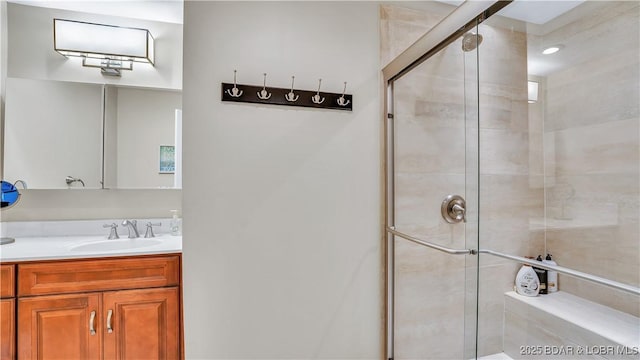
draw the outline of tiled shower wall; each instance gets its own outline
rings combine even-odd
[[[636,286],[640,286],[640,232],[639,228],[640,170],[640,113],[639,109],[640,49],[640,2],[588,2],[573,10],[590,14],[544,35],[544,40],[551,43],[571,41],[581,47],[581,59],[569,68],[547,76],[547,102],[544,120],[546,177],[547,227],[547,248],[561,265]],[[640,304],[636,296],[561,275],[559,282],[560,289],[640,317]]]
[[[544,217],[544,193],[542,177],[542,162],[534,154],[541,154],[541,132],[534,119],[529,117],[527,97],[527,51],[526,34],[509,26],[480,24],[478,32],[485,38],[479,49],[479,88],[480,162],[479,247],[517,256],[536,255],[542,253],[544,244],[544,232],[539,228],[531,227],[531,219]],[[514,279],[520,265],[514,262],[480,253],[478,331],[478,356],[501,352],[503,347],[504,292],[513,289]]]

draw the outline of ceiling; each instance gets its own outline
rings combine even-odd
[[[28,5],[77,11],[100,14],[174,23],[183,23],[183,0],[76,0],[72,1],[60,0],[8,0],[10,2]],[[534,24],[541,25],[572,9],[585,1],[559,1],[527,0],[516,0],[511,4],[500,11],[500,15]],[[454,0],[439,0],[439,2],[457,6],[463,2]]]
[[[515,0],[510,4],[499,12],[499,15],[533,24],[542,25],[581,4],[585,0],[561,0],[557,1],[541,0]],[[465,2],[458,0],[435,0],[437,1],[457,6]]]
[[[546,1],[524,0],[515,0],[514,2],[500,11],[499,15],[526,22],[532,24],[542,25],[550,21],[572,9],[584,2],[584,0],[576,1]]]
[[[73,1],[57,0],[8,0],[8,2],[34,6],[44,7],[99,14],[132,18],[182,24],[183,22],[183,0],[77,0]]]

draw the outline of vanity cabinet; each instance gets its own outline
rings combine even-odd
[[[73,359],[180,359],[181,322],[180,308],[180,255],[164,255],[113,259],[58,261],[18,264],[18,329],[17,340],[18,358],[23,359],[57,358]]]
[[[3,264],[0,267],[0,360],[10,360],[15,358],[15,285],[15,265]]]

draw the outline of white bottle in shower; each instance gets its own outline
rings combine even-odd
[[[537,296],[540,290],[540,284],[539,279],[536,273],[530,265],[524,264],[523,265],[517,274],[515,284],[516,292],[521,295],[534,297]]]

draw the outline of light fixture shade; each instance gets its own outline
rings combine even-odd
[[[534,103],[538,101],[538,86],[539,86],[538,82],[532,81],[528,81],[528,102],[530,103]]]
[[[90,58],[142,62],[154,64],[154,39],[148,30],[144,29],[122,27],[59,19],[54,19],[54,50],[63,55]]]

